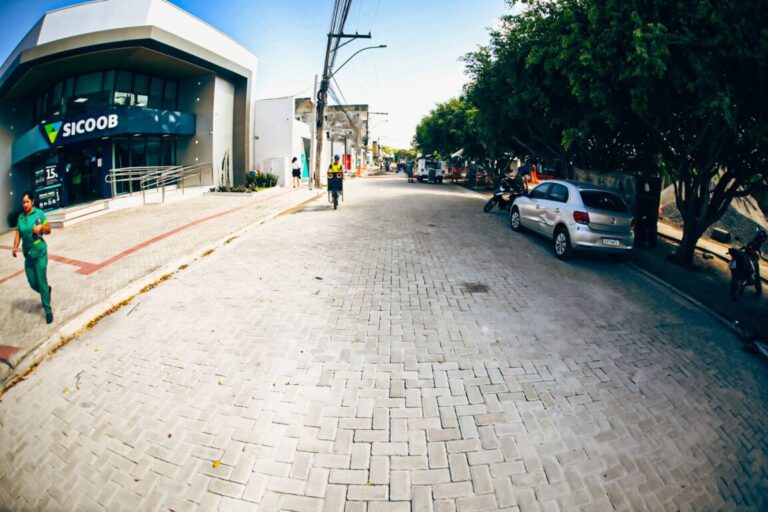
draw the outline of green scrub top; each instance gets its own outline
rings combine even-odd
[[[25,257],[38,258],[47,252],[47,248],[42,236],[34,234],[32,230],[35,225],[43,225],[48,223],[47,219],[43,211],[35,207],[28,215],[22,212],[19,216],[17,226],[22,242],[22,250]]]

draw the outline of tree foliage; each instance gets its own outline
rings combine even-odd
[[[474,111],[472,123],[478,147],[487,154],[515,154],[559,161],[567,174],[572,165],[600,171],[617,171],[668,176],[675,185],[676,204],[684,220],[684,234],[677,260],[690,265],[697,240],[710,225],[721,218],[733,198],[751,194],[768,181],[768,11],[760,0],[729,2],[713,0],[525,0],[522,13],[503,17],[498,29],[492,32],[490,44],[464,57],[470,81],[462,101]],[[440,151],[448,141],[454,147],[462,146],[450,137],[463,134],[461,127],[450,122],[449,137],[430,133],[434,126],[423,126],[416,141]]]

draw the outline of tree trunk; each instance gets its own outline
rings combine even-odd
[[[700,223],[694,220],[688,221],[686,219],[683,228],[683,237],[679,247],[675,253],[675,261],[681,266],[689,268],[693,266],[696,245],[704,230],[700,228]]]

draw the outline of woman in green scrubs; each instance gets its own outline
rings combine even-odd
[[[22,250],[25,260],[25,273],[31,288],[41,296],[41,300],[45,313],[46,322],[49,324],[53,322],[53,317],[50,300],[51,289],[47,281],[47,265],[48,261],[47,246],[42,236],[51,233],[51,228],[43,211],[34,207],[34,195],[30,192],[25,192],[22,196],[22,212],[19,216],[12,253],[15,258],[19,250],[19,245],[22,241]]]

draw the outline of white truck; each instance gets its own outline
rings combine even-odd
[[[418,158],[418,169],[416,177],[419,182],[442,183],[446,175],[447,166],[445,161],[437,161],[426,158]]]

